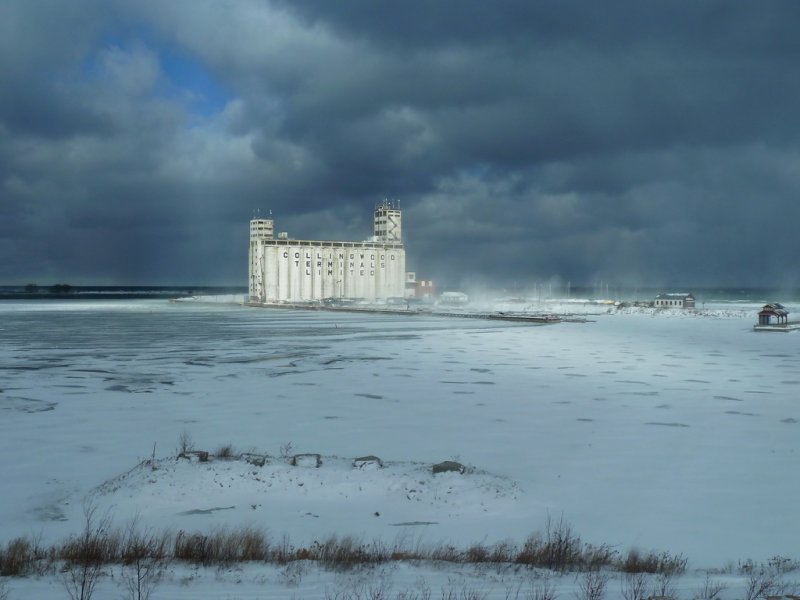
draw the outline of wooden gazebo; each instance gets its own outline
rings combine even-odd
[[[784,306],[778,303],[765,304],[758,314],[758,325],[775,325],[784,326],[788,324],[788,312]]]

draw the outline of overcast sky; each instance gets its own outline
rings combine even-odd
[[[792,1],[558,1],[194,0],[1,0],[0,5],[0,283],[246,285],[248,222],[255,210],[272,211],[276,228],[297,238],[359,240],[370,236],[373,204],[387,197],[401,200],[409,270],[454,287],[477,281],[502,287],[553,278],[590,285],[597,280],[642,286],[799,286],[800,193],[800,3]]]

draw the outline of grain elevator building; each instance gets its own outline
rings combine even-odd
[[[271,303],[280,302],[303,302],[327,299],[363,299],[369,301],[403,296],[405,285],[405,252],[402,242],[402,225],[400,208],[387,201],[375,206],[373,236],[363,242],[295,240],[280,232],[275,239],[273,219],[256,218],[250,221],[249,271],[249,298],[251,302]]]

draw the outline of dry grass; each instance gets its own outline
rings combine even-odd
[[[659,574],[680,575],[684,573],[687,565],[688,559],[681,554],[671,554],[667,552],[660,553],[653,551],[643,553],[635,548],[631,548],[627,554],[620,558],[617,564],[617,569],[625,573],[642,573]]]
[[[33,543],[27,538],[18,537],[12,540],[6,545],[5,549],[0,549],[0,576],[15,576],[27,574],[30,570],[35,558]]]
[[[613,567],[618,553],[606,545],[596,546],[582,542],[581,538],[574,532],[570,524],[562,518],[555,522],[548,518],[544,534],[538,533],[531,535],[518,553],[514,562],[528,566],[544,568],[558,572],[596,570],[603,567]]]
[[[263,530],[253,527],[242,527],[234,529],[222,528],[214,530],[210,534],[179,532],[174,539],[172,559],[203,565],[226,565],[236,563],[255,561],[268,561],[270,557],[270,549],[267,535]]]
[[[540,568],[556,572],[576,572],[615,571],[627,574],[653,574],[656,578],[649,581],[657,588],[661,578],[665,589],[686,570],[687,559],[681,554],[643,552],[633,549],[620,556],[608,546],[586,544],[562,518],[556,522],[548,521],[543,532],[533,534],[520,547],[509,540],[493,544],[476,543],[463,547],[443,543],[428,545],[402,539],[388,546],[379,540],[368,541],[348,536],[331,536],[307,546],[295,547],[287,536],[271,541],[265,531],[257,527],[218,528],[208,532],[152,532],[133,523],[123,530],[111,528],[104,521],[95,529],[88,529],[61,542],[45,547],[30,538],[15,538],[0,548],[0,576],[18,576],[39,572],[54,565],[130,565],[143,561],[179,561],[199,565],[228,565],[247,562],[262,562],[284,565],[300,561],[314,561],[327,570],[344,571],[364,566],[407,561],[434,561],[457,564],[498,564]],[[742,571],[760,573],[779,571],[774,567],[756,565]],[[640,590],[634,585],[625,596],[632,600],[642,600]],[[784,559],[780,566],[797,564]]]

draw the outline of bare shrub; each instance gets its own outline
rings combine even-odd
[[[229,459],[234,458],[235,454],[234,447],[230,444],[226,444],[219,447],[214,454],[215,457],[221,459]]]
[[[775,587],[775,582],[773,578],[763,571],[752,571],[747,577],[745,584],[745,591],[744,600],[756,600],[759,598],[766,598],[767,596],[774,595],[772,592]]]
[[[653,596],[657,596],[663,598],[676,598],[677,594],[677,590],[676,585],[679,575],[669,572],[662,572],[655,575],[655,578],[653,584]]]
[[[290,441],[281,445],[279,451],[279,455],[282,460],[287,461],[293,456],[293,451],[294,447],[292,442]]]
[[[426,558],[435,561],[458,563],[463,562],[463,553],[460,549],[453,545],[441,543],[428,549]]]
[[[694,595],[694,600],[717,600],[721,592],[725,590],[727,586],[724,583],[712,580],[710,574],[706,573],[703,585]]]
[[[659,569],[659,555],[651,551],[645,554],[636,548],[631,548],[621,559],[618,568],[625,573],[656,573]]]
[[[461,589],[443,588],[441,592],[441,600],[485,600],[489,593],[465,587],[462,587]]]
[[[513,542],[506,540],[495,544],[491,549],[490,562],[497,563],[509,563],[513,562],[518,550],[517,546]]]
[[[272,560],[282,565],[287,563],[294,558],[294,549],[290,542],[290,537],[286,534],[284,534],[280,541],[271,553]]]
[[[621,595],[624,600],[647,600],[649,589],[649,574],[641,572],[629,572],[625,574],[621,582]]]
[[[785,574],[800,569],[800,561],[791,558],[778,555],[775,555],[768,560],[768,566],[779,574]]]
[[[366,584],[357,589],[355,597],[359,600],[389,600],[391,594],[392,584],[384,579],[380,579],[377,583]]]
[[[614,564],[617,552],[606,545],[594,546],[582,542],[579,536],[574,533],[570,524],[562,518],[554,523],[548,515],[544,535],[537,533],[529,536],[513,560],[517,563],[532,566],[545,568],[563,573],[569,570],[580,570],[585,569],[594,570]]]
[[[653,584],[653,595],[665,598],[677,598],[677,581],[685,571],[688,559],[681,554],[672,554],[665,552],[659,555],[658,565]]]
[[[149,600],[153,591],[161,579],[170,559],[168,552],[170,537],[168,533],[157,535],[150,529],[140,530],[138,526],[138,517],[134,517],[128,525],[123,535],[121,557],[123,565],[122,578],[129,600]]]
[[[307,569],[303,562],[299,561],[295,561],[287,564],[279,575],[278,580],[281,584],[287,587],[295,587],[299,586],[303,578],[306,573]]]
[[[391,597],[391,583],[382,579],[377,583],[369,584],[363,583],[353,584],[347,589],[334,591],[327,589],[325,591],[325,600],[389,600]],[[417,600],[420,596],[408,596],[405,591],[398,594],[395,598],[403,598],[403,600]],[[425,600],[430,597],[428,595]]]
[[[78,536],[70,538],[62,547],[61,556],[65,561],[62,577],[62,582],[71,600],[91,600],[103,566],[114,554],[113,547],[116,541],[110,533],[110,517],[97,518],[96,507],[90,503],[85,503],[84,508],[84,528],[82,533]]]
[[[0,580],[0,600],[9,600],[10,596],[10,591],[7,586],[5,581],[4,580]]]
[[[580,577],[578,583],[578,590],[575,594],[577,600],[603,600],[609,578],[608,574],[599,570],[591,570],[583,573]]]
[[[549,576],[545,575],[544,577],[532,583],[530,589],[527,594],[527,600],[555,600],[557,596],[555,589]]]
[[[480,563],[489,562],[491,554],[488,547],[480,543],[476,543],[468,547],[464,552],[464,561],[470,563]]]
[[[178,440],[177,455],[180,457],[184,457],[194,450],[194,443],[191,436],[187,430],[181,432]]]
[[[515,559],[515,563],[523,564],[529,566],[541,566],[541,548],[543,544],[540,533],[535,533],[528,536],[528,537],[523,544]]]
[[[742,565],[740,569],[746,577],[745,582],[745,595],[744,600],[756,600],[760,598],[765,600],[768,596],[779,596],[784,594],[790,585],[781,580],[781,573],[772,565],[758,564],[748,561]]]
[[[430,600],[432,592],[432,590],[424,579],[420,578],[415,584],[417,596],[416,598],[408,598],[408,600]]]
[[[597,546],[585,544],[582,549],[579,567],[585,569],[594,570],[613,565],[617,556],[617,551],[613,550],[610,546],[604,544]]]
[[[422,586],[417,589],[406,589],[397,591],[394,600],[430,600],[431,596],[431,589],[423,582]]]
[[[665,552],[660,555],[659,560],[658,572],[672,575],[673,576],[679,576],[685,573],[688,560],[683,554],[670,554],[669,552]]]
[[[571,525],[561,517],[557,523],[553,523],[548,514],[545,531],[545,544],[543,549],[546,567],[552,570],[564,572],[572,566],[580,564],[581,540],[573,531]],[[596,600],[590,598],[586,600]]]

